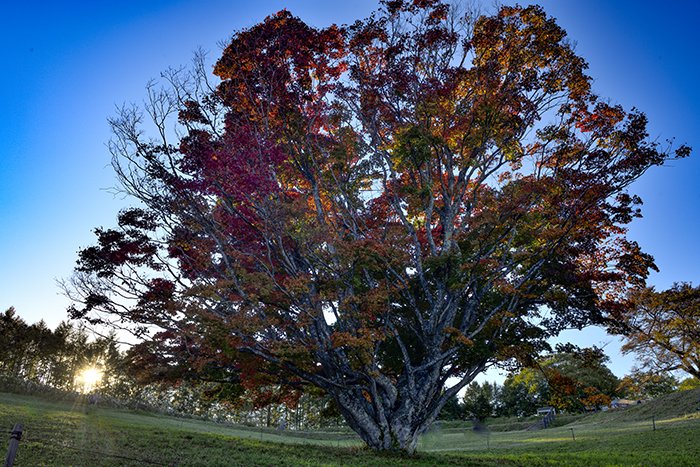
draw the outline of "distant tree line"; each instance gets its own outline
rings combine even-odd
[[[576,413],[599,410],[610,404],[614,398],[626,398],[637,400],[653,398],[680,389],[690,389],[696,385],[696,380],[691,378],[680,382],[671,373],[646,371],[635,368],[630,374],[620,378],[616,377],[607,366],[609,359],[599,347],[581,349],[568,345],[558,347],[558,351],[534,361],[532,365],[510,374],[502,384],[486,382],[474,382],[469,385],[461,399],[455,398],[447,404],[441,415],[442,419],[458,419],[471,418],[482,420],[488,417],[509,416],[523,417],[535,414],[540,407],[553,407],[561,412]]]
[[[43,320],[30,325],[19,316],[13,306],[0,314],[0,391],[35,393],[46,396],[79,397],[79,391],[85,389],[79,378],[80,372],[89,367],[98,369],[103,377],[92,391],[100,395],[101,402],[141,409],[196,416],[216,420],[249,425],[301,430],[316,428],[342,423],[340,415],[328,398],[317,392],[282,392],[275,388],[246,393],[236,381],[195,378],[176,365],[171,365],[170,373],[163,371],[159,373],[145,363],[144,347],[121,350],[115,333],[98,337],[81,325],[76,326],[67,321],[60,322],[53,331]]]
[[[114,333],[103,337],[91,338],[91,334],[82,326],[75,326],[68,322],[62,322],[52,331],[43,320],[33,324],[28,324],[19,316],[14,308],[10,308],[0,315],[0,335],[3,341],[0,347],[0,375],[9,378],[39,384],[66,391],[77,391],[80,385],[79,373],[87,367],[94,367],[99,369],[103,374],[99,390],[117,396],[129,396],[128,388],[130,383],[125,372],[126,363],[124,354],[120,351]]]

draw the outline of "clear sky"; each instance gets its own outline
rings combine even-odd
[[[48,2],[28,0],[3,3],[0,25],[3,62],[0,79],[0,312],[13,305],[29,323],[43,319],[52,327],[66,317],[67,300],[61,296],[55,280],[70,275],[79,248],[92,244],[94,226],[112,226],[117,210],[128,203],[106,190],[115,184],[105,144],[110,137],[106,118],[114,114],[115,105],[143,100],[145,83],[167,67],[187,64],[197,46],[209,51],[213,60],[219,55],[221,42],[227,40],[235,30],[252,25],[284,7],[311,24],[348,23],[369,13],[376,5],[376,1],[242,1],[238,0],[81,2],[77,1]],[[695,1],[654,2],[639,0],[549,0],[540,2],[577,44],[577,51],[588,61],[596,92],[628,108],[634,105],[649,115],[651,134],[661,140],[673,137],[696,148],[698,154],[665,167],[652,169],[632,187],[644,200],[643,217],[632,224],[630,237],[655,257],[661,272],[651,276],[650,284],[666,289],[675,281],[700,282],[700,246],[697,235],[700,230],[700,98],[700,42],[696,33],[700,7]],[[633,359],[616,357],[618,341],[598,329],[567,334],[563,337],[580,345],[608,344],[607,352],[615,357],[611,369],[620,376],[630,369]]]

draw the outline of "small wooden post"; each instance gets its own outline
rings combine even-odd
[[[656,431],[655,418],[655,416],[652,416],[652,419],[653,431]]]
[[[19,441],[21,440],[23,428],[23,425],[19,423],[16,423],[11,433],[7,455],[4,466],[7,467],[13,467],[15,457],[19,446]]]
[[[574,430],[573,428],[570,428],[572,434],[572,438],[574,442],[575,441],[575,437]]]

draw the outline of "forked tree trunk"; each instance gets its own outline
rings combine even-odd
[[[341,412],[349,425],[371,449],[379,451],[400,451],[410,454],[415,452],[420,435],[428,429],[437,416],[428,418],[412,415],[413,411],[400,408],[392,412],[385,413],[383,417],[377,417],[354,404],[354,408],[341,405]]]
[[[341,413],[348,424],[370,448],[379,451],[398,451],[410,454],[415,452],[420,435],[427,431],[435,420],[448,398],[442,390],[442,385],[438,383],[437,374],[432,378],[426,377],[421,384],[414,384],[412,388],[399,384],[387,386],[385,380],[381,382],[385,384],[382,391],[375,390],[373,396],[368,391],[358,390],[337,391],[332,393]],[[463,387],[467,382],[462,381],[458,386]]]

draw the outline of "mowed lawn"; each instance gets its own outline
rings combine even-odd
[[[25,431],[16,461],[17,466],[59,466],[164,465],[193,466],[211,465],[232,466],[286,466],[385,465],[408,466],[459,465],[700,465],[700,412],[695,411],[700,391],[687,391],[661,401],[615,413],[598,414],[582,418],[572,424],[540,431],[493,432],[487,436],[466,428],[437,430],[422,437],[417,456],[378,455],[363,448],[357,438],[347,433],[281,433],[229,426],[203,421],[140,413],[46,401],[38,398],[0,393],[0,431],[4,433],[2,457],[7,446],[8,432],[16,422],[24,423]],[[652,416],[657,426],[653,430]]]

